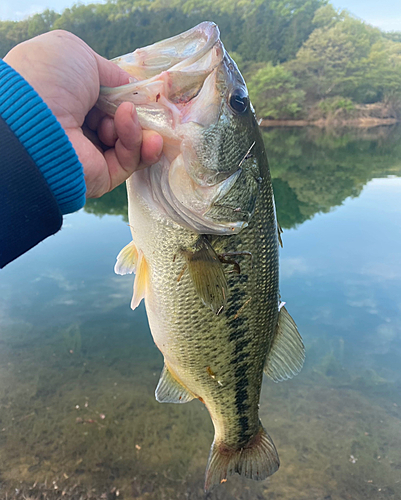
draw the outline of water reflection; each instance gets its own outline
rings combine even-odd
[[[292,129],[268,130],[263,134],[271,166],[275,195],[280,223],[283,228],[289,228],[308,220],[317,213],[330,211],[330,209],[341,204],[349,196],[355,197],[359,195],[364,185],[373,178],[382,177],[392,174],[399,175],[401,171],[401,132],[397,127],[378,129],[373,131],[344,130],[327,133],[323,130],[312,128],[297,130]]]
[[[261,484],[235,477],[208,495],[209,500],[259,499],[394,500],[401,497],[401,318],[401,205],[399,201],[401,181],[401,132],[396,129],[326,134],[318,130],[279,130],[264,131],[271,165],[280,222],[285,229],[281,257],[281,292],[303,335],[307,349],[307,362],[301,374],[290,382],[275,384],[266,380],[262,390],[261,417],[278,448],[282,464],[279,472]],[[113,275],[114,257],[129,240],[129,230],[123,219],[126,213],[126,191],[122,188],[98,200],[89,201],[84,212],[68,216],[62,231],[1,271],[0,288],[0,498],[21,498],[117,499],[189,499],[203,499],[203,475],[213,431],[208,413],[198,401],[185,405],[160,405],[153,395],[163,361],[151,339],[143,306],[134,312],[129,309],[133,278]]]
[[[340,205],[348,196],[357,197],[366,183],[373,178],[384,177],[390,175],[401,175],[401,127],[378,127],[374,129],[342,129],[329,132],[314,127],[298,129],[264,129],[263,136],[270,163],[279,221],[282,228],[291,228],[311,218],[317,213],[326,213],[332,208]],[[105,214],[122,215],[127,221],[127,200],[125,187],[121,187],[99,199],[88,200],[84,210],[100,216]]]

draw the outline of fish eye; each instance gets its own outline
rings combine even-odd
[[[229,102],[231,107],[236,113],[241,114],[245,112],[248,108],[249,103],[249,99],[247,95],[245,94],[244,93],[242,89],[238,89],[231,94]]]

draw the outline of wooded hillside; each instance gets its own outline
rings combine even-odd
[[[345,11],[336,11],[326,0],[116,0],[105,4],[80,5],[67,9],[61,14],[47,11],[20,22],[0,22],[0,56],[2,57],[17,43],[52,29],[66,29],[81,37],[98,52],[109,58],[125,53],[183,31],[205,20],[211,20],[219,24],[224,44],[240,67],[247,81],[252,100],[259,116],[275,119],[312,118],[359,114],[365,109],[380,115],[399,117],[401,113],[401,33],[385,33],[362,22]],[[380,107],[368,107],[373,103],[380,103]]]

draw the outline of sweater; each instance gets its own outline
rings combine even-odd
[[[84,206],[86,191],[82,166],[66,134],[48,107],[31,86],[14,70],[0,59],[0,269],[61,228],[63,215],[76,211]]]

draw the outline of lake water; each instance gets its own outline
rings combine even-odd
[[[401,130],[388,128],[357,132],[325,133],[316,129],[291,130],[275,129],[264,132],[274,183],[279,220],[284,230],[281,254],[281,293],[305,341],[307,359],[300,376],[279,385],[265,379],[261,399],[261,419],[276,444],[282,462],[279,472],[261,484],[234,476],[206,496],[211,500],[334,500],[401,499]],[[125,220],[126,202],[124,187],[100,199],[89,201],[84,211],[66,217],[62,231],[0,271],[0,498],[137,499],[203,499],[204,472],[214,431],[208,413],[198,400],[185,405],[159,404],[153,398],[163,359],[152,341],[143,304],[135,311],[130,310],[133,277],[113,274],[114,258],[131,237]]]

